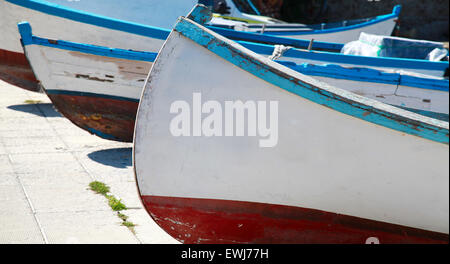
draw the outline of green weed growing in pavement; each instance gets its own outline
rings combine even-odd
[[[135,233],[134,226],[135,228],[135,224],[129,221],[126,220],[128,220],[128,216],[120,212],[120,211],[125,210],[127,209],[126,205],[119,199],[118,199],[112,195],[108,195],[109,191],[110,193],[110,187],[105,184],[101,182],[97,181],[94,181],[89,184],[90,189],[98,194],[102,194],[106,199],[107,197],[109,205],[113,211],[117,211],[118,212],[118,216],[122,221],[122,225],[128,227],[131,232]]]
[[[113,196],[111,195],[106,195],[107,200],[108,199],[110,207],[115,211],[127,210],[125,209],[127,209],[125,205],[119,200]]]
[[[25,100],[24,103],[29,104],[37,104],[41,102],[41,100],[32,100],[28,99],[30,100]]]
[[[93,181],[95,182],[91,182],[89,185],[91,189],[92,190],[97,193],[106,196],[106,194],[110,191],[109,187],[105,184],[101,182],[97,181]]]

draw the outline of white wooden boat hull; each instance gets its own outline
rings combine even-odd
[[[38,78],[48,96],[58,111],[78,126],[105,139],[132,142],[136,112],[143,85],[156,54],[144,53],[59,41],[52,41],[32,36],[29,24],[23,23],[20,27],[25,53],[35,74]]]
[[[448,243],[449,177],[448,123],[428,118],[402,110],[326,85],[259,56],[185,18],[181,18],[160,52],[149,75],[139,106],[134,139],[134,167],[141,198],[148,212],[159,225],[175,238],[185,243],[362,243],[369,242],[392,243]],[[225,101],[278,102],[278,142],[272,147],[260,148],[261,136],[205,136],[197,125],[209,115],[196,102],[200,93],[201,102],[217,102],[224,108]],[[175,101],[187,103],[191,110],[192,125],[189,131],[191,136],[174,136],[170,129],[173,119],[181,111],[170,113],[171,106]]]

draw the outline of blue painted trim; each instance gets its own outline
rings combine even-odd
[[[6,1],[20,6],[51,15],[68,19],[92,25],[131,33],[150,37],[158,39],[165,40],[169,34],[171,30],[150,26],[146,26],[136,23],[115,19],[86,12],[76,10],[59,5],[39,0],[6,0]]]
[[[283,54],[284,57],[302,58],[303,59],[315,60],[337,64],[352,64],[364,66],[368,66],[388,68],[413,69],[434,70],[444,72],[449,66],[449,62],[439,61],[432,61],[415,59],[384,57],[375,57],[352,55],[328,52],[323,51],[319,52],[313,51],[307,51],[295,49],[290,49]]]
[[[331,64],[321,65],[307,64],[309,63],[298,64],[287,61],[277,61],[277,62],[283,65],[306,75],[319,76],[330,78],[351,80],[356,81],[365,82],[382,83],[396,85],[400,85],[425,89],[432,90],[437,90],[447,92],[449,92],[449,80],[445,79],[441,79],[425,78],[416,76],[412,76],[398,73],[390,73],[368,68],[346,68],[339,65]]]
[[[83,127],[91,133],[105,139],[110,140],[115,140],[122,141],[120,140],[114,136],[109,134],[104,133],[91,127],[83,126]]]
[[[287,35],[299,35],[322,34],[326,34],[339,32],[357,29],[362,28],[373,25],[392,19],[398,18],[401,7],[399,4],[400,8],[394,7],[393,12],[390,14],[377,16],[366,22],[363,22],[358,24],[340,27],[327,29],[323,29],[317,30],[313,29],[309,31],[308,30],[296,31],[272,31],[264,32],[263,34],[280,36]]]
[[[401,12],[402,8],[402,7],[401,5],[397,5],[395,6],[394,6],[393,10],[393,14],[399,16]]]
[[[21,39],[22,45],[29,45],[33,43],[32,34],[32,29],[29,23],[27,22],[19,22],[18,25],[19,34],[21,35]]]
[[[51,40],[34,36],[32,34],[31,25],[27,22],[20,22],[18,25],[20,36],[21,34],[22,42],[23,46],[32,45],[37,45],[50,47],[59,49],[75,51],[90,54],[117,58],[131,60],[152,62],[156,59],[157,53],[128,50],[113,48],[108,48],[100,46],[63,41],[64,40]]]
[[[205,6],[206,5],[201,4],[198,4],[194,6],[194,7],[186,17],[196,22],[201,24],[205,24],[212,20],[213,15],[210,9]]]
[[[424,89],[437,90],[445,92],[449,92],[449,80],[447,79],[442,79],[440,80],[423,78],[414,76],[404,75],[400,75],[400,85],[412,87],[415,87]]]
[[[259,11],[254,5],[251,0],[246,0],[246,1],[252,9],[256,14],[257,15],[261,15],[261,13]]]
[[[214,3],[214,0],[198,0],[198,4],[202,4],[208,7],[212,7]]]
[[[433,118],[447,122],[449,122],[449,115],[447,114],[434,112],[430,111],[414,109],[405,107],[397,106],[395,106],[405,110],[410,111],[415,113]]]
[[[319,104],[351,116],[399,131],[435,141],[448,144],[449,140],[448,128],[446,129],[440,126],[442,121],[434,119],[429,119],[433,124],[423,122],[411,119],[400,114],[395,113],[396,108],[392,108],[393,112],[382,110],[363,103],[356,99],[352,99],[353,93],[344,93],[349,96],[342,96],[320,88],[312,86],[283,72],[253,58],[239,49],[234,47],[211,32],[199,25],[185,18],[181,18],[175,26],[175,30],[181,34],[226,60],[261,79],[292,93]]]
[[[305,40],[268,35],[239,31],[213,26],[206,26],[210,29],[221,35],[234,40],[247,41],[251,41],[261,43],[276,44],[295,47],[300,48],[307,48],[310,42],[309,40]],[[339,52],[343,48],[344,44],[336,43],[325,42],[315,41],[313,44],[313,49],[322,49]]]
[[[116,96],[101,94],[85,92],[71,91],[62,90],[50,89],[45,89],[45,93],[52,95],[62,95],[79,96],[88,97],[99,98],[117,100],[130,102],[139,103],[139,99],[128,98],[126,97]]]

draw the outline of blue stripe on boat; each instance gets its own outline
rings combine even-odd
[[[368,68],[346,68],[339,65],[332,64],[322,65],[317,65],[305,63],[299,65],[288,61],[277,61],[277,62],[283,65],[306,75],[319,76],[331,78],[342,79],[364,82],[385,83],[395,85],[400,85],[425,89],[449,92],[449,79],[444,79],[426,78],[397,73],[390,73]]]
[[[21,36],[23,45],[38,45],[67,50],[75,51],[90,54],[117,58],[131,60],[152,62],[156,59],[157,53],[128,50],[114,48],[110,48],[86,44],[63,41],[64,40],[51,40],[34,36],[32,34],[31,25],[27,22],[22,22],[18,24],[19,32]]]
[[[440,113],[429,111],[416,109],[408,108],[409,107],[396,106],[398,107],[406,110],[409,111],[426,116],[437,119],[447,122],[449,122],[449,114]]]
[[[209,32],[202,29],[194,23],[182,18],[175,26],[175,30],[179,32],[186,37],[201,45],[224,59],[250,73],[272,84],[304,98],[319,104],[366,121],[370,122],[403,132],[439,142],[448,144],[449,140],[448,129],[448,123],[443,122],[436,119],[429,119],[425,122],[408,118],[397,113],[396,107],[391,107],[392,112],[376,108],[374,106],[365,104],[361,102],[351,93],[343,91],[347,96],[345,97],[317,87],[313,87],[309,84],[285,75],[283,72],[273,72],[274,69],[254,59],[250,58],[240,50],[235,48],[228,43],[216,37]]]
[[[254,5],[251,0],[246,0],[246,1],[251,8],[255,13],[257,15],[261,15],[261,13],[259,11]]]
[[[309,31],[305,30],[299,31],[273,31],[265,32],[262,34],[273,35],[303,35],[320,34],[324,34],[333,33],[362,28],[382,22],[390,19],[394,19],[398,17],[400,13],[401,9],[401,5],[397,5],[393,8],[393,12],[390,14],[377,16],[370,20],[366,22],[361,23],[342,27],[328,29],[314,30]]]
[[[117,140],[119,139],[114,136],[109,134],[107,134],[102,132],[91,127],[85,127],[85,129],[92,133],[93,134],[94,134],[102,138],[112,140]]]
[[[219,34],[231,39],[239,40],[244,41],[250,41],[266,43],[275,44],[298,47],[299,48],[308,48],[310,41],[308,40],[297,39],[284,37],[280,37],[269,35],[253,33],[246,32],[233,30],[215,26],[208,26],[206,27],[214,31]],[[312,48],[315,49],[321,49],[335,51],[339,51],[343,48],[344,44],[336,43],[324,42],[314,41]]]

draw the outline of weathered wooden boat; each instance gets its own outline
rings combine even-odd
[[[244,13],[239,10],[233,0],[221,1],[226,3],[228,9],[225,8],[227,14],[216,14],[212,20],[210,25],[242,31],[263,34],[283,36],[285,37],[303,39],[313,39],[323,41],[338,43],[346,43],[358,39],[361,32],[364,32],[379,35],[391,35],[395,28],[401,11],[401,5],[396,5],[393,9],[392,13],[368,18],[349,20],[339,22],[316,24],[309,25],[301,24],[288,23],[278,20],[262,16],[250,1],[244,1],[247,7],[245,10],[251,13]]]
[[[157,53],[145,52],[97,46],[64,41],[48,39],[32,36],[31,27],[26,21],[19,24],[19,29],[24,50],[34,72],[43,86],[44,90],[58,111],[78,126],[103,138],[108,139],[128,142],[132,141],[136,112],[143,85],[148,73]],[[149,49],[153,48],[149,44]]]
[[[449,123],[407,111],[325,84],[257,54],[187,18],[180,18],[158,55],[149,75],[139,104],[134,139],[134,168],[141,198],[148,212],[161,227],[175,238],[184,243],[449,243]]]
[[[39,81],[57,109],[65,116],[78,126],[103,138],[128,142],[132,142],[135,117],[143,83],[156,55],[156,47],[149,45],[149,51],[135,51],[83,44],[66,41],[43,38],[31,35],[31,30],[28,23],[21,23],[19,29],[26,54]],[[298,64],[288,61],[278,61],[297,71],[329,80],[344,89],[354,91],[365,96],[441,119],[448,120],[448,79],[414,76],[408,74],[386,73],[380,71],[361,68],[346,68],[336,65],[324,65]],[[245,43],[255,50],[262,51],[269,46],[265,45]],[[145,42],[153,43],[154,39],[150,38]]]
[[[188,13],[197,0],[171,0],[161,1],[137,0],[129,1],[124,6],[123,1],[113,0],[77,1],[53,0],[0,0],[0,32],[2,32],[2,40],[0,44],[0,78],[26,89],[36,91],[40,89],[25,57],[20,42],[20,37],[17,31],[17,22],[27,21],[33,24],[35,32],[40,35],[52,38],[59,38],[80,43],[93,44],[118,48],[138,50],[150,50],[157,52],[170,31],[163,28],[170,28],[178,16]],[[141,27],[139,23],[147,23],[148,27]],[[148,9],[152,9],[152,16],[148,16]],[[124,29],[128,33],[123,33]]]

